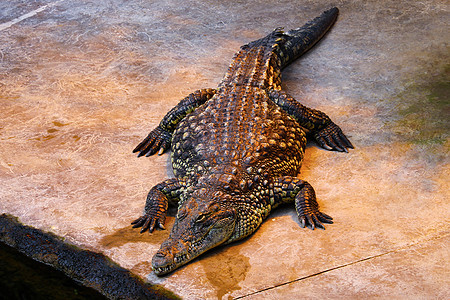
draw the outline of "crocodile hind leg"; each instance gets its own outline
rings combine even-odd
[[[166,114],[158,126],[148,134],[148,135],[133,151],[132,153],[139,152],[138,157],[145,155],[150,156],[158,152],[162,154],[170,147],[172,135],[178,123],[188,114],[214,96],[216,89],[202,89],[194,92],[189,95],[182,100]]]
[[[287,113],[291,116],[294,117],[301,126],[307,129],[313,134],[316,141],[321,147],[327,150],[336,150],[342,152],[348,152],[348,148],[355,148],[342,131],[339,126],[334,123],[326,114],[320,111],[306,107],[301,104],[285,92],[280,90],[270,90],[268,93],[270,99],[283,109]]]
[[[147,230],[151,233],[157,227],[165,229],[164,225],[169,201],[176,203],[184,190],[185,183],[176,178],[172,178],[158,184],[152,188],[148,194],[143,215],[131,223],[133,228],[142,227],[141,234]]]
[[[274,197],[277,204],[295,201],[295,206],[300,223],[301,228],[307,227],[313,230],[316,228],[325,229],[323,223],[333,223],[331,217],[319,211],[319,205],[318,205],[313,187],[307,182],[298,178],[289,176],[278,178],[278,181],[274,183]]]

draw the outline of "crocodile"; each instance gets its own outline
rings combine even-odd
[[[152,259],[152,270],[159,276],[169,273],[214,247],[242,239],[255,232],[272,209],[284,203],[294,203],[301,227],[325,229],[324,223],[333,223],[331,217],[320,211],[313,187],[307,182],[298,178],[308,136],[314,138],[318,145],[328,150],[347,152],[353,145],[338,126],[323,112],[304,106],[281,89],[281,70],[304,53],[320,40],[336,21],[338,14],[338,8],[331,8],[299,28],[284,32],[282,28],[277,28],[265,37],[242,46],[235,56],[218,88],[197,90],[183,99],[165,115],[161,122],[133,151],[138,157],[163,153],[171,147],[171,161],[175,177],[166,180],[154,186],[148,194],[143,215],[131,223],[135,229],[141,226],[141,232],[163,229],[169,203],[178,206],[174,224],[169,235]]]

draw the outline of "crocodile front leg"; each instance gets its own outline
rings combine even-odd
[[[214,96],[216,89],[202,89],[194,92],[189,95],[182,100],[166,114],[158,126],[148,134],[148,135],[133,151],[132,153],[139,152],[138,157],[145,155],[150,156],[159,151],[159,155],[163,153],[170,147],[172,135],[177,125],[185,116],[193,111],[198,107]]]
[[[153,187],[148,194],[144,210],[144,215],[132,222],[133,228],[142,227],[141,234],[147,230],[151,233],[157,227],[165,229],[164,225],[169,201],[176,203],[178,202],[180,196],[184,190],[185,185],[184,182],[176,178],[172,178],[162,182]]]
[[[307,227],[313,230],[316,228],[325,229],[322,223],[333,223],[331,217],[319,211],[319,205],[318,205],[313,187],[307,182],[298,178],[289,176],[278,178],[278,181],[274,183],[274,195],[276,204],[285,203],[295,201],[295,205],[301,228]]]
[[[270,99],[283,109],[287,113],[296,119],[301,126],[309,130],[313,134],[316,141],[322,148],[329,150],[335,150],[343,152],[348,152],[348,148],[354,148],[352,144],[338,126],[324,113],[320,111],[306,107],[301,104],[285,92],[280,90],[270,90],[268,93]]]

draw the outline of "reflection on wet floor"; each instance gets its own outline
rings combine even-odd
[[[205,272],[207,278],[216,291],[217,299],[221,299],[225,295],[241,289],[241,285],[251,267],[250,264],[250,259],[244,255],[230,249],[230,247],[226,247],[225,249],[214,250],[200,257],[199,262],[202,266]]]
[[[130,225],[125,227],[118,230],[112,234],[103,236],[99,242],[102,246],[108,249],[115,247],[119,247],[127,243],[134,243],[141,242],[159,245],[169,236],[170,230],[174,222],[174,217],[166,217],[166,226],[169,230],[161,230],[157,229],[150,234],[148,231],[141,234],[139,229],[134,228]]]

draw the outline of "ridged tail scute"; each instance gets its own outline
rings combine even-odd
[[[277,33],[277,38],[275,42],[274,48],[278,48],[278,54],[281,61],[281,67],[282,69],[309,50],[313,46],[325,35],[335,22],[338,16],[339,12],[338,8],[334,7],[324,12],[319,16],[297,29],[290,30],[287,32],[283,33],[277,28],[274,33]]]
[[[223,80],[219,85],[219,89],[226,86],[256,86],[265,89],[281,89],[281,70],[307,51],[319,41],[334,24],[338,15],[339,10],[335,7],[322,13],[320,16],[308,22],[302,27],[284,32],[282,28],[278,28],[264,38],[251,42],[241,47],[240,51],[235,55],[231,64]]]

